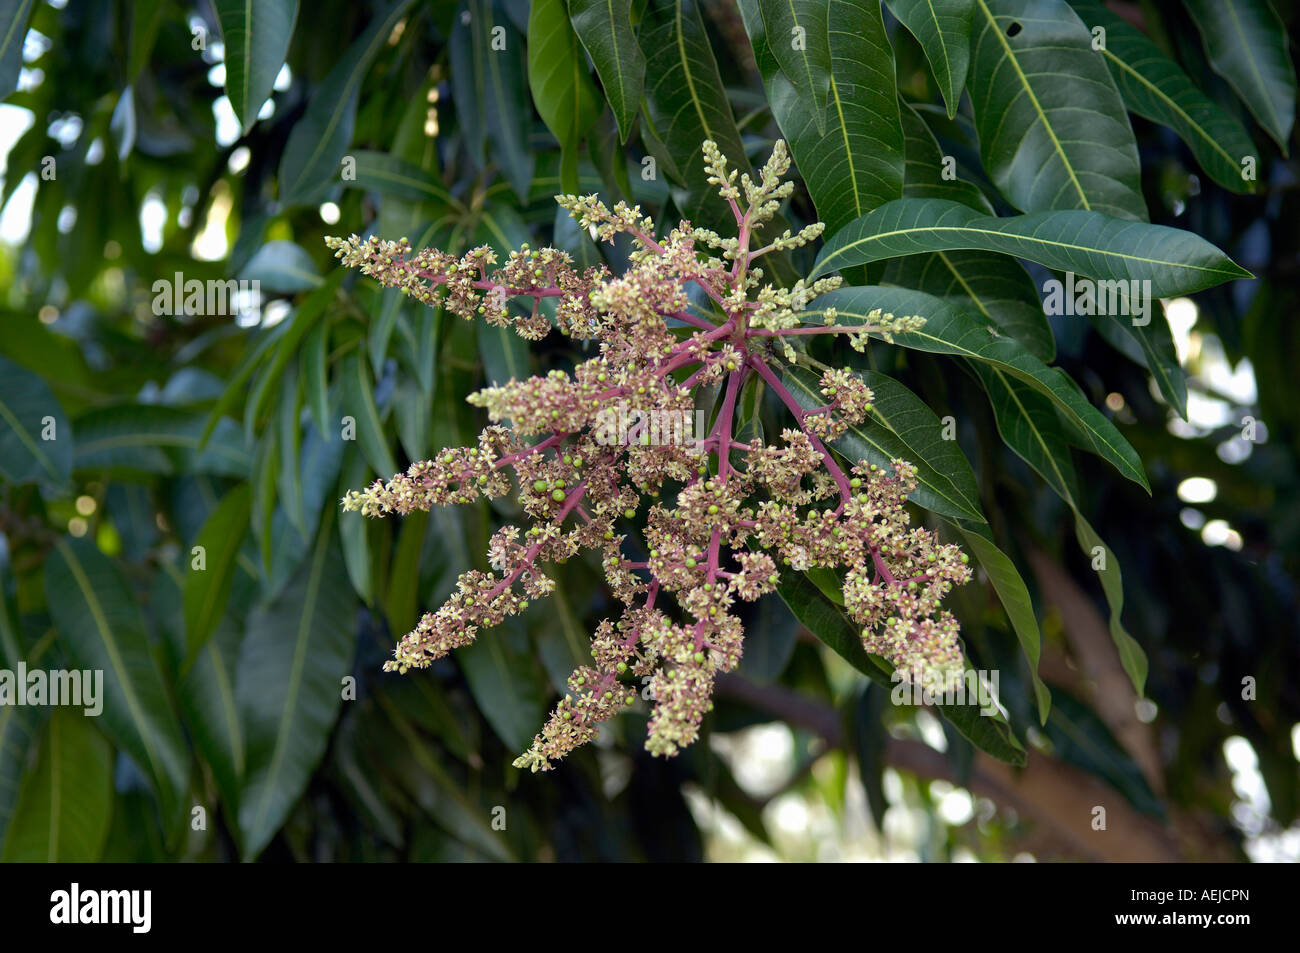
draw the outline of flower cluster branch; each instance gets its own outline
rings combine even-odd
[[[738,666],[744,636],[736,605],[774,591],[781,568],[840,570],[846,611],[862,627],[863,647],[933,686],[952,683],[964,666],[955,618],[940,607],[945,593],[971,576],[966,554],[911,521],[903,502],[916,486],[915,467],[895,459],[888,470],[863,462],[842,467],[828,446],[872,412],[872,392],[848,370],[827,369],[820,378],[821,407],[803,408],[783,384],[779,368],[798,357],[791,341],[804,334],[843,333],[859,348],[870,333],[885,337],[920,327],[921,317],[874,313],[865,324],[839,325],[835,313],[822,311],[823,325],[804,327],[802,314],[816,296],[839,285],[838,277],[782,288],[766,283],[756,262],[769,252],[802,246],[822,234],[820,223],[753,248],[755,236],[790,193],[788,153],[780,141],[756,180],[730,169],[713,142],[703,146],[707,174],[735,215],[737,235],[729,238],[684,222],[661,238],[637,207],[604,205],[596,196],[559,196],[558,203],[601,241],[626,233],[634,249],[622,275],[597,267],[580,271],[562,250],[521,248],[502,265],[486,246],[458,256],[375,238],[328,239],[342,262],[423,302],[469,319],[479,317],[535,340],[552,331],[598,342],[598,352],[569,373],[558,371],[481,390],[469,398],[491,420],[474,447],[445,449],[432,459],[345,497],[343,507],[374,517],[516,493],[529,526],[502,526],[489,541],[490,573],[466,571],[448,600],[401,640],[386,668],[401,672],[423,667],[551,592],[556,583],[541,568],[592,550],[599,555],[608,589],[624,607],[620,617],[600,622],[591,641],[592,662],[571,674],[567,692],[516,766],[545,771],[636,700],[641,680],[648,679],[651,708],[646,746],[655,755],[672,755],[696,739],[718,675]],[[689,418],[706,388],[721,393],[714,424],[695,440],[653,440],[643,427],[611,441],[608,416],[634,409],[643,420]],[[756,376],[782,401],[792,420],[776,443],[735,439],[741,390]],[[538,305],[545,298],[556,298],[554,324]]]

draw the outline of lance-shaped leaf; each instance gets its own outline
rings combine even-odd
[[[861,0],[846,0],[828,5],[827,28],[831,61],[827,97],[820,117],[780,68],[771,48],[781,40],[768,34],[757,0],[741,0],[741,9],[768,96],[769,103],[822,220],[832,232],[884,202],[901,197],[904,166],[904,144],[897,100],[892,48],[885,31],[879,4]]]
[[[59,540],[45,566],[45,589],[50,612],[61,641],[77,668],[103,671],[102,715],[96,720],[117,747],[128,753],[154,785],[166,827],[170,830],[184,809],[190,767],[188,752],[149,641],[139,603],[118,567],[89,540]]]
[[[621,142],[627,140],[640,105],[646,72],[646,63],[632,26],[631,0],[569,0],[569,9],[573,27],[592,60],[618,125]]]
[[[1125,219],[1147,220],[1136,144],[1124,105],[1103,60],[1093,51],[1091,34],[1064,0],[975,0],[969,89],[985,168],[1010,203],[1023,211],[1078,209],[1099,211]]]
[[[112,471],[141,472],[167,475],[179,473],[206,473],[244,478],[249,475],[252,462],[238,425],[226,417],[218,418],[204,446],[204,434],[208,427],[203,416],[176,408],[158,405],[130,404],[94,409],[76,420],[78,438],[74,450],[74,469],[79,471],[105,469]]]
[[[1041,649],[1041,634],[1029,591],[1015,564],[994,542],[991,531],[985,526],[972,526],[958,522],[956,525],[967,547],[985,571],[1008,616],[1030,668],[1037,706],[1041,723],[1046,723],[1051,709],[1051,694],[1038,672]]]
[[[886,0],[888,7],[916,38],[922,46],[946,103],[949,117],[955,116],[965,83],[970,60],[970,44],[973,0]]]
[[[357,441],[370,466],[386,480],[397,472],[397,466],[388,444],[373,393],[373,387],[367,363],[354,353],[349,355],[343,360],[340,371],[342,379],[344,400],[343,413],[355,421]]]
[[[918,486],[911,497],[917,504],[945,516],[983,521],[974,474],[969,463],[955,441],[942,439],[943,425],[923,401],[901,384],[877,372],[867,372],[861,375],[874,392],[873,410],[861,424],[851,426],[833,446],[852,461],[865,460],[890,470],[891,459],[905,459],[917,467]],[[821,406],[827,402],[820,393],[819,374],[799,366],[785,373],[784,379],[791,392],[806,410]]]
[[[239,648],[244,632],[242,613],[225,613],[213,634],[201,648],[188,672],[176,678],[175,691],[178,705],[198,752],[211,769],[225,808],[232,823],[237,816],[240,791],[245,769],[244,735],[235,696],[235,674]],[[173,659],[183,659],[185,648],[183,604],[184,569],[163,561],[152,592],[151,611],[168,641]],[[246,573],[239,577],[238,592],[241,597],[257,583]]]
[[[1159,301],[1144,301],[1145,314],[1116,313],[1110,310],[1089,316],[1089,320],[1112,345],[1149,370],[1162,396],[1185,420],[1187,413],[1187,393],[1186,376],[1179,362],[1171,331]]]
[[[524,751],[546,715],[541,673],[530,655],[526,629],[516,618],[481,633],[474,643],[458,651],[456,655],[475,700],[500,739],[513,750]]]
[[[564,193],[578,193],[578,148],[582,139],[599,118],[601,110],[599,94],[589,74],[585,54],[569,20],[565,0],[535,0],[531,7],[528,25],[528,83],[539,114],[561,146],[561,182]]]
[[[644,132],[649,134],[649,147],[672,177],[688,187],[690,195],[687,205],[697,207],[708,201],[715,216],[725,212],[725,206],[706,182],[700,145],[706,138],[714,141],[733,164],[743,172],[751,172],[707,33],[694,0],[676,3],[665,0],[651,0],[639,29],[640,48],[644,51],[650,80],[646,87]]]
[[[1163,804],[1151,789],[1139,765],[1114,736],[1104,721],[1084,703],[1066,692],[1059,692],[1056,705],[1044,731],[1053,746],[1053,754],[1060,759],[1104,780],[1126,797],[1135,808],[1162,819],[1165,815]]]
[[[13,484],[37,481],[59,486],[65,485],[72,469],[73,436],[63,409],[45,382],[39,376],[0,356],[0,477]]]
[[[112,752],[106,740],[79,710],[56,707],[49,719],[35,768],[25,777],[3,853],[3,862],[93,862],[99,860],[107,835],[112,803]]]
[[[290,132],[279,167],[280,199],[282,205],[308,204],[336,180],[341,170],[340,163],[351,141],[360,87],[374,57],[388,40],[395,26],[405,14],[412,0],[395,0],[377,14],[313,93],[306,112]]]
[[[247,860],[256,857],[271,839],[302,792],[324,751],[341,702],[343,678],[351,673],[355,605],[335,539],[333,508],[323,521],[310,556],[288,586],[271,603],[253,610],[240,651],[236,684],[237,703],[247,740],[247,776],[240,800],[238,824],[242,834],[242,854]]]
[[[819,639],[858,670],[888,691],[900,684],[886,661],[866,654],[857,626],[802,573],[787,572],[782,574],[778,592],[797,618]],[[1018,766],[1025,763],[1025,750],[1001,714],[982,715],[978,702],[946,703],[933,706],[972,744],[996,758]]]
[[[1244,127],[1200,90],[1181,68],[1140,31],[1127,23],[1098,0],[1073,0],[1072,7],[1090,28],[1104,28],[1104,45],[1100,50],[1129,110],[1173,129],[1192,151],[1203,168],[1216,182],[1236,192],[1254,191],[1253,181],[1243,178],[1243,159],[1256,156],[1257,151]]]
[[[488,0],[468,0],[467,17],[456,20],[451,39],[452,84],[458,118],[471,145],[471,156],[481,165],[485,146],[489,145],[493,157],[504,172],[517,196],[526,202],[533,173],[533,155],[527,143],[531,118],[524,76],[523,39],[502,9]]]
[[[296,0],[213,0],[221,31],[225,54],[226,88],[227,96],[244,130],[248,130],[255,122],[262,106],[269,96],[285,58],[293,31],[299,4]]]
[[[838,323],[845,325],[868,322],[872,311],[877,309],[900,316],[918,314],[927,320],[918,331],[893,335],[897,344],[928,352],[964,357],[997,367],[998,371],[1023,381],[1061,410],[1089,443],[1090,449],[1149,491],[1139,455],[1111,422],[1086,400],[1072,379],[1059,369],[1046,366],[1015,340],[1000,335],[971,315],[938,298],[907,289],[872,286],[843,288],[816,298],[816,307],[805,312],[805,321],[815,325],[827,309],[835,309]]]
[[[1257,120],[1286,154],[1296,111],[1297,86],[1295,69],[1290,55],[1288,34],[1285,25],[1267,0],[1187,0],[1186,7],[1199,29],[1206,53],[1215,72],[1224,77]]]
[[[348,155],[356,163],[343,178],[341,184],[346,188],[365,189],[402,199],[429,202],[439,207],[458,204],[441,182],[419,166],[387,153],[370,150],[356,150]]]
[[[832,5],[812,0],[756,0],[763,23],[768,48],[786,78],[796,89],[805,109],[820,133],[825,134],[825,106],[827,102],[832,65],[827,16]]]
[[[1023,265],[1010,256],[977,250],[953,250],[894,259],[887,264],[881,283],[900,285],[940,296],[979,314],[1026,346],[1037,357],[1047,362],[1055,356],[1055,342],[1035,285]],[[981,191],[972,183],[945,176],[945,157],[928,126],[910,105],[902,104],[902,117],[906,140],[907,157],[904,197],[949,199],[990,214],[993,209]]]
[[[1123,595],[1122,574],[1117,560],[1080,512],[1077,479],[1070,456],[1066,431],[1050,404],[1022,383],[993,366],[975,366],[990,398],[999,432],[1009,447],[1036,470],[1074,511],[1077,541],[1099,576],[1110,611],[1109,628],[1124,668],[1139,695],[1143,693],[1148,664],[1144,651],[1122,624]]]
[[[22,52],[29,18],[35,6],[35,0],[0,0],[0,99],[6,98],[16,89],[22,64]]]
[[[1150,281],[1149,293],[1157,298],[1191,293],[1232,279],[1253,277],[1213,245],[1193,233],[1163,226],[1120,220],[1092,211],[1055,211],[1005,217],[987,216],[954,201],[906,198],[885,204],[837,232],[820,252],[813,277],[849,267],[903,255],[955,249],[977,249],[1015,255],[1061,271],[1069,271],[1107,281]]]
[[[184,586],[185,648],[182,671],[187,671],[199,652],[218,625],[225,611],[235,573],[237,558],[250,522],[252,490],[251,484],[242,483],[229,492],[209,518],[199,535],[196,545],[201,548],[202,562],[196,564],[197,556],[191,558]]]

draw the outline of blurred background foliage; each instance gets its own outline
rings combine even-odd
[[[1025,339],[1066,371],[1142,455],[1152,495],[1092,457],[1076,453],[1078,506],[1123,571],[1123,622],[1150,659],[1140,698],[1111,644],[1107,595],[1077,540],[1072,509],[1006,444],[974,366],[895,346],[822,356],[894,376],[955,425],[990,526],[978,580],[951,597],[974,666],[999,672],[1007,723],[1028,752],[1021,767],[990,757],[929,710],[894,705],[773,597],[752,608],[743,667],[724,681],[704,739],[671,762],[644,755],[644,705],[550,775],[524,775],[508,765],[530,739],[609,605],[597,566],[558,566],[555,597],[422,674],[382,676],[392,643],[483,557],[492,526],[513,516],[509,501],[374,522],[338,512],[341,493],[474,437],[483,420],[463,397],[485,383],[572,363],[576,351],[553,336],[535,348],[496,329],[459,322],[334,268],[322,237],[357,232],[448,248],[556,244],[582,262],[620,268],[626,247],[597,247],[555,208],[554,193],[579,190],[639,202],[662,223],[715,221],[697,158],[706,134],[732,155],[762,159],[779,136],[812,151],[827,133],[787,96],[763,32],[782,27],[762,4],[714,0],[392,1],[0,1],[0,147],[5,155],[0,205],[0,667],[104,669],[105,713],[97,720],[63,709],[0,707],[0,858],[125,860],[1247,859],[1300,857],[1298,572],[1300,558],[1300,415],[1293,387],[1300,348],[1300,240],[1289,2],[1067,4],[1052,0],[936,4],[975,19],[970,95],[1001,97],[980,47],[1032,15],[1088,42],[1088,26],[1112,23],[1109,68],[1128,111],[1150,220],[1197,232],[1258,276],[1164,303],[1170,333],[1154,358],[1105,322],[1028,311]],[[1009,215],[1022,208],[982,147],[971,99],[927,51],[960,47],[946,22],[930,34],[910,3],[831,5],[874,50],[854,90],[897,88],[902,105],[894,124],[861,130],[857,159],[900,171],[906,195],[943,194],[935,163],[951,155],[972,201]],[[1131,66],[1150,54],[1108,16],[1145,33],[1169,88],[1213,105],[1218,141],[1256,155],[1255,180],[1240,180],[1205,139],[1189,135]],[[989,572],[1024,580],[1052,709],[1040,724],[1030,669]],[[160,306],[157,280],[258,279],[263,297],[217,309]],[[784,211],[792,225],[854,218],[820,165]],[[927,288],[917,256],[870,270],[869,279]],[[1185,416],[1152,379],[1172,359],[1186,370]],[[15,425],[51,417],[59,437],[32,450]],[[1231,7],[1249,28],[1236,45],[1218,20]],[[762,405],[752,425],[778,432],[776,408]],[[1107,807],[1107,832],[1091,829],[1095,805]]]

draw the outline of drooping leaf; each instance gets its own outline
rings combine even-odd
[[[1164,54],[1147,36],[1114,13],[1098,0],[1072,0],[1072,6],[1088,27],[1105,29],[1105,41],[1101,51],[1129,110],[1172,128],[1190,148],[1205,171],[1219,184],[1236,192],[1253,192],[1254,182],[1243,177],[1243,159],[1255,156],[1257,151],[1246,130],[1194,84],[1178,64]]]
[[[524,74],[523,39],[504,12],[490,0],[466,0],[467,17],[458,19],[453,29],[451,41],[452,83],[458,117],[469,133],[472,158],[481,163],[485,145],[502,169],[518,197],[526,201],[533,172],[533,155],[527,143],[531,116]]]
[[[244,775],[246,754],[244,732],[235,696],[235,678],[238,655],[244,632],[242,613],[228,611],[222,618],[215,631],[199,651],[188,671],[176,679],[175,690],[178,705],[199,754],[212,770],[224,806],[231,821],[237,817],[240,791]],[[151,605],[160,627],[170,641],[174,658],[183,658],[185,640],[183,606],[184,575],[182,569],[163,562],[152,594]],[[241,588],[255,585],[246,573],[241,580]]]
[[[74,709],[55,707],[48,720],[35,768],[24,778],[8,834],[4,842],[3,862],[96,862],[100,857],[107,835],[112,803],[112,758],[110,746],[94,726],[93,721]]]
[[[898,684],[885,661],[869,655],[864,650],[858,627],[803,574],[788,572],[783,574],[777,591],[799,620],[818,638],[860,672],[889,692]],[[1025,764],[1024,749],[1001,714],[982,715],[977,702],[935,704],[935,708],[978,748],[1001,760],[1017,765]]]
[[[29,18],[35,5],[35,0],[0,0],[0,99],[5,99],[16,89],[22,63],[22,52]]]
[[[919,505],[946,516],[983,521],[974,474],[956,442],[942,439],[943,425],[924,403],[902,385],[881,374],[868,372],[862,376],[874,392],[873,410],[861,424],[851,426],[833,446],[854,463],[862,460],[890,470],[890,460],[898,458],[913,463],[917,468],[918,485],[911,498]],[[819,392],[819,374],[799,366],[786,372],[784,379],[791,392],[805,409],[823,406],[827,401]]]
[[[1157,298],[1186,294],[1238,278],[1253,277],[1211,244],[1192,232],[1161,226],[1120,220],[1092,211],[1055,211],[1005,217],[986,216],[954,201],[906,198],[889,203],[855,220],[834,234],[819,254],[813,276],[870,262],[927,251],[978,249],[1022,257],[1061,271],[1070,271],[1103,281],[1150,281],[1149,293]]]
[[[650,149],[669,176],[688,188],[687,211],[705,224],[707,219],[696,214],[706,206],[709,210],[707,222],[720,228],[731,215],[704,178],[701,144],[706,139],[713,140],[735,166],[748,173],[749,166],[737,126],[726,96],[713,50],[695,0],[653,0],[648,5],[639,29],[639,40],[646,62],[645,114],[642,129]]]
[[[646,75],[646,63],[632,26],[631,0],[569,0],[569,10],[573,27],[594,64],[606,97],[617,120],[621,141],[627,141],[640,104]]]
[[[946,104],[950,118],[956,114],[970,62],[970,44],[973,0],[887,0],[888,7],[916,38],[925,52]]]
[[[239,551],[244,541],[251,514],[251,485],[241,483],[229,492],[209,518],[199,535],[196,545],[203,549],[203,569],[196,569],[193,557],[184,584],[185,651],[182,671],[187,670],[220,622],[229,597]]]
[[[259,111],[271,92],[288,50],[298,12],[299,0],[214,0],[214,6],[221,29],[225,58],[227,96],[244,130],[248,130],[255,122]]]
[[[528,84],[536,107],[544,122],[561,145],[561,182],[564,193],[578,193],[578,148],[582,139],[599,118],[601,107],[599,95],[587,69],[585,53],[570,22],[565,0],[535,0],[531,7],[528,28]]]
[[[285,206],[308,204],[322,193],[341,171],[340,163],[351,141],[361,83],[374,57],[388,40],[395,26],[405,14],[412,0],[394,0],[378,13],[312,94],[306,112],[290,132],[279,167],[280,202]]]
[[[97,723],[120,749],[128,753],[154,785],[168,830],[179,820],[187,790],[190,765],[186,746],[151,647],[138,602],[120,569],[89,540],[60,540],[48,558],[45,570],[45,589],[50,612],[61,641],[77,668],[103,671],[103,709]]]
[[[762,18],[767,47],[787,80],[797,91],[807,113],[813,120],[819,133],[825,134],[824,110],[830,88],[832,61],[828,23],[828,15],[831,4],[820,3],[815,0],[756,0]]]
[[[0,477],[13,484],[38,481],[58,486],[67,484],[72,466],[74,440],[67,418],[60,404],[41,377],[0,356]]]
[[[957,526],[966,544],[985,571],[1011,622],[1029,666],[1041,724],[1046,723],[1051,707],[1051,693],[1037,672],[1041,651],[1041,634],[1029,591],[1015,564],[995,543],[987,527],[970,526],[958,522]]]
[[[1147,221],[1136,143],[1124,106],[1102,58],[1093,51],[1091,34],[1064,0],[975,0],[969,88],[985,169],[1012,205],[1025,212],[1053,209],[1087,209],[1130,220]]]
[[[1122,577],[1118,561],[1080,512],[1077,478],[1069,453],[1067,432],[1051,406],[1042,396],[993,365],[980,365],[975,368],[989,395],[999,432],[1009,447],[1039,473],[1074,512],[1077,540],[1098,573],[1110,610],[1109,627],[1123,666],[1139,695],[1143,693],[1147,669],[1147,659],[1141,646],[1125,629],[1121,619],[1124,599]]]
[[[1278,144],[1285,156],[1295,119],[1297,90],[1296,72],[1290,54],[1290,42],[1286,26],[1267,0],[1187,0],[1186,7],[1199,29],[1206,53],[1215,72],[1224,77],[1260,124]]]
[[[387,479],[397,472],[397,466],[388,444],[373,393],[373,386],[367,364],[359,355],[352,353],[344,358],[340,367],[344,400],[342,410],[345,417],[351,417],[355,422],[356,438],[364,455],[372,468]]]
[[[472,644],[456,651],[455,658],[462,669],[480,709],[500,739],[513,751],[523,752],[542,725],[545,706],[542,691],[542,678],[530,653],[526,632],[518,620],[508,620],[503,624],[481,632]]]
[[[895,341],[906,348],[969,358],[1025,383],[1067,416],[1091,444],[1088,448],[1116,467],[1124,475],[1150,491],[1139,456],[1109,420],[1087,401],[1073,380],[1061,370],[1044,365],[1013,339],[998,335],[970,315],[940,299],[906,289],[877,287],[839,289],[817,298],[815,308],[805,312],[805,319],[815,324],[822,309],[835,309],[840,324],[864,323],[875,308],[898,315],[921,314],[927,321],[918,331],[895,335]]]
[[[242,854],[247,860],[258,856],[282,824],[294,802],[298,799],[322,756],[341,703],[343,678],[351,673],[355,605],[335,540],[333,508],[322,522],[309,557],[287,587],[271,602],[252,611],[240,650],[236,683],[237,706],[246,732],[247,773],[239,804],[238,824],[242,834]]]
[[[756,0],[742,0],[741,7],[772,110],[822,220],[832,232],[881,204],[902,195],[904,164],[904,143],[896,92],[892,49],[885,30],[879,4],[861,0],[829,4],[827,26],[831,59],[827,98],[820,118],[781,70],[769,48],[775,41],[768,36]]]

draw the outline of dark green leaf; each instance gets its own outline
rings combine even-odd
[[[569,9],[573,27],[592,60],[618,124],[621,140],[625,142],[628,138],[640,104],[646,72],[646,64],[632,27],[631,0],[569,0]]]
[[[975,0],[969,87],[984,166],[1000,190],[1016,208],[1028,212],[1052,209],[1085,209],[1139,222],[1147,219],[1136,144],[1124,106],[1102,58],[1092,49],[1092,35],[1064,0]]]
[[[0,356],[0,477],[11,483],[38,481],[58,486],[66,485],[72,468],[73,437],[64,411],[44,380],[22,367]]]
[[[4,842],[3,862],[93,862],[99,859],[107,835],[112,802],[112,758],[109,744],[80,711],[56,707],[50,715],[35,768],[24,779],[9,833]]]
[[[221,29],[225,53],[226,85],[227,96],[245,132],[253,125],[263,104],[269,96],[287,53],[298,11],[298,0],[214,0],[214,6]]]
[[[946,103],[949,117],[956,114],[969,66],[973,0],[887,0],[888,7],[921,44]]]
[[[1150,292],[1155,298],[1186,294],[1235,279],[1253,276],[1195,233],[1156,225],[1121,221],[1095,212],[1079,211],[1040,212],[1010,217],[985,216],[959,203],[941,200],[908,198],[891,202],[858,219],[834,234],[820,253],[813,276],[866,263],[919,252],[976,249],[999,252],[1039,262],[1047,267],[1111,281],[1150,281]]]
[[[247,772],[239,807],[238,823],[242,836],[242,854],[247,860],[258,856],[282,823],[305,787],[323,754],[341,702],[343,678],[350,674],[354,643],[355,606],[334,537],[335,519],[331,508],[322,523],[310,556],[288,586],[271,603],[253,610],[240,651],[236,684],[237,704],[247,736]]]
[[[60,540],[50,555],[45,570],[45,589],[50,612],[61,640],[77,668],[103,671],[102,714],[97,722],[119,748],[127,752],[152,781],[169,830],[184,810],[190,767],[187,749],[153,653],[137,600],[118,567],[87,540]]]
[[[1186,7],[1197,25],[1208,57],[1215,71],[1226,79],[1260,124],[1278,144],[1285,156],[1294,123],[1297,91],[1296,74],[1289,50],[1290,43],[1285,25],[1267,0],[1187,0]]]

